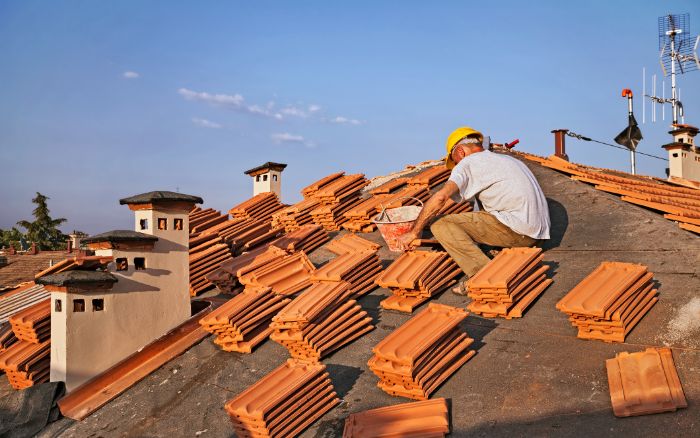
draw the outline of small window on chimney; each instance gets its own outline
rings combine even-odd
[[[267,181],[268,179],[268,175],[266,174],[264,175],[263,176],[263,181]]]
[[[117,258],[116,261],[116,270],[119,271],[124,271],[128,270],[128,262],[126,258]]]
[[[55,308],[54,307],[55,312],[62,312],[62,303],[61,299],[56,299],[54,304]]]
[[[684,143],[684,138],[679,138],[679,142],[682,143]]]
[[[673,153],[672,156],[676,158],[678,157],[678,153]]]
[[[104,299],[92,299],[93,312],[94,311],[103,311],[104,309]]]
[[[135,257],[134,260],[134,266],[135,270],[144,270],[146,269],[145,258],[143,257]]]
[[[256,178],[256,182],[259,182],[260,180],[260,175],[257,175]]]
[[[84,312],[85,310],[85,304],[84,299],[74,299],[73,302],[73,311],[76,312]]]
[[[143,230],[147,230],[148,228],[148,220],[146,219],[140,219],[139,223],[140,225],[140,229]]]
[[[167,219],[165,218],[158,218],[158,229],[161,230],[167,230]]]
[[[272,176],[272,180],[276,182],[277,180],[278,182],[278,177],[276,174]]]
[[[177,230],[183,230],[183,219],[174,219],[174,229]]]

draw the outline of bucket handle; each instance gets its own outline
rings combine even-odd
[[[380,214],[377,219],[377,221],[381,221],[385,220],[388,222],[392,222],[386,213],[386,209],[388,209],[384,206],[385,205],[380,203],[382,210]],[[394,202],[403,199],[413,199],[417,201],[421,204],[421,208],[425,207],[424,206],[424,203],[419,199],[415,197],[407,196],[401,196],[403,197],[396,198],[391,200],[390,202]]]

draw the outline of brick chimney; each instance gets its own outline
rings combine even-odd
[[[569,129],[558,129],[551,131],[554,135],[555,143],[555,153],[554,155],[558,157],[568,161],[568,156],[565,150],[565,136]]]

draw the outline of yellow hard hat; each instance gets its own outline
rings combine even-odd
[[[454,161],[452,160],[451,155],[455,145],[460,141],[466,137],[472,135],[477,135],[483,141],[483,134],[480,132],[470,127],[465,127],[458,128],[451,133],[448,137],[446,144],[446,148],[447,154],[445,160],[445,164],[448,169],[452,169],[455,165]]]

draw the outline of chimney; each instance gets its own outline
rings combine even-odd
[[[269,192],[274,192],[280,200],[281,198],[281,174],[287,165],[282,163],[266,162],[266,163],[244,172],[244,174],[251,176],[253,179],[254,196],[260,193]]]
[[[555,153],[554,155],[558,157],[568,161],[568,157],[565,150],[565,136],[569,129],[558,129],[551,131],[554,135],[555,141]]]

